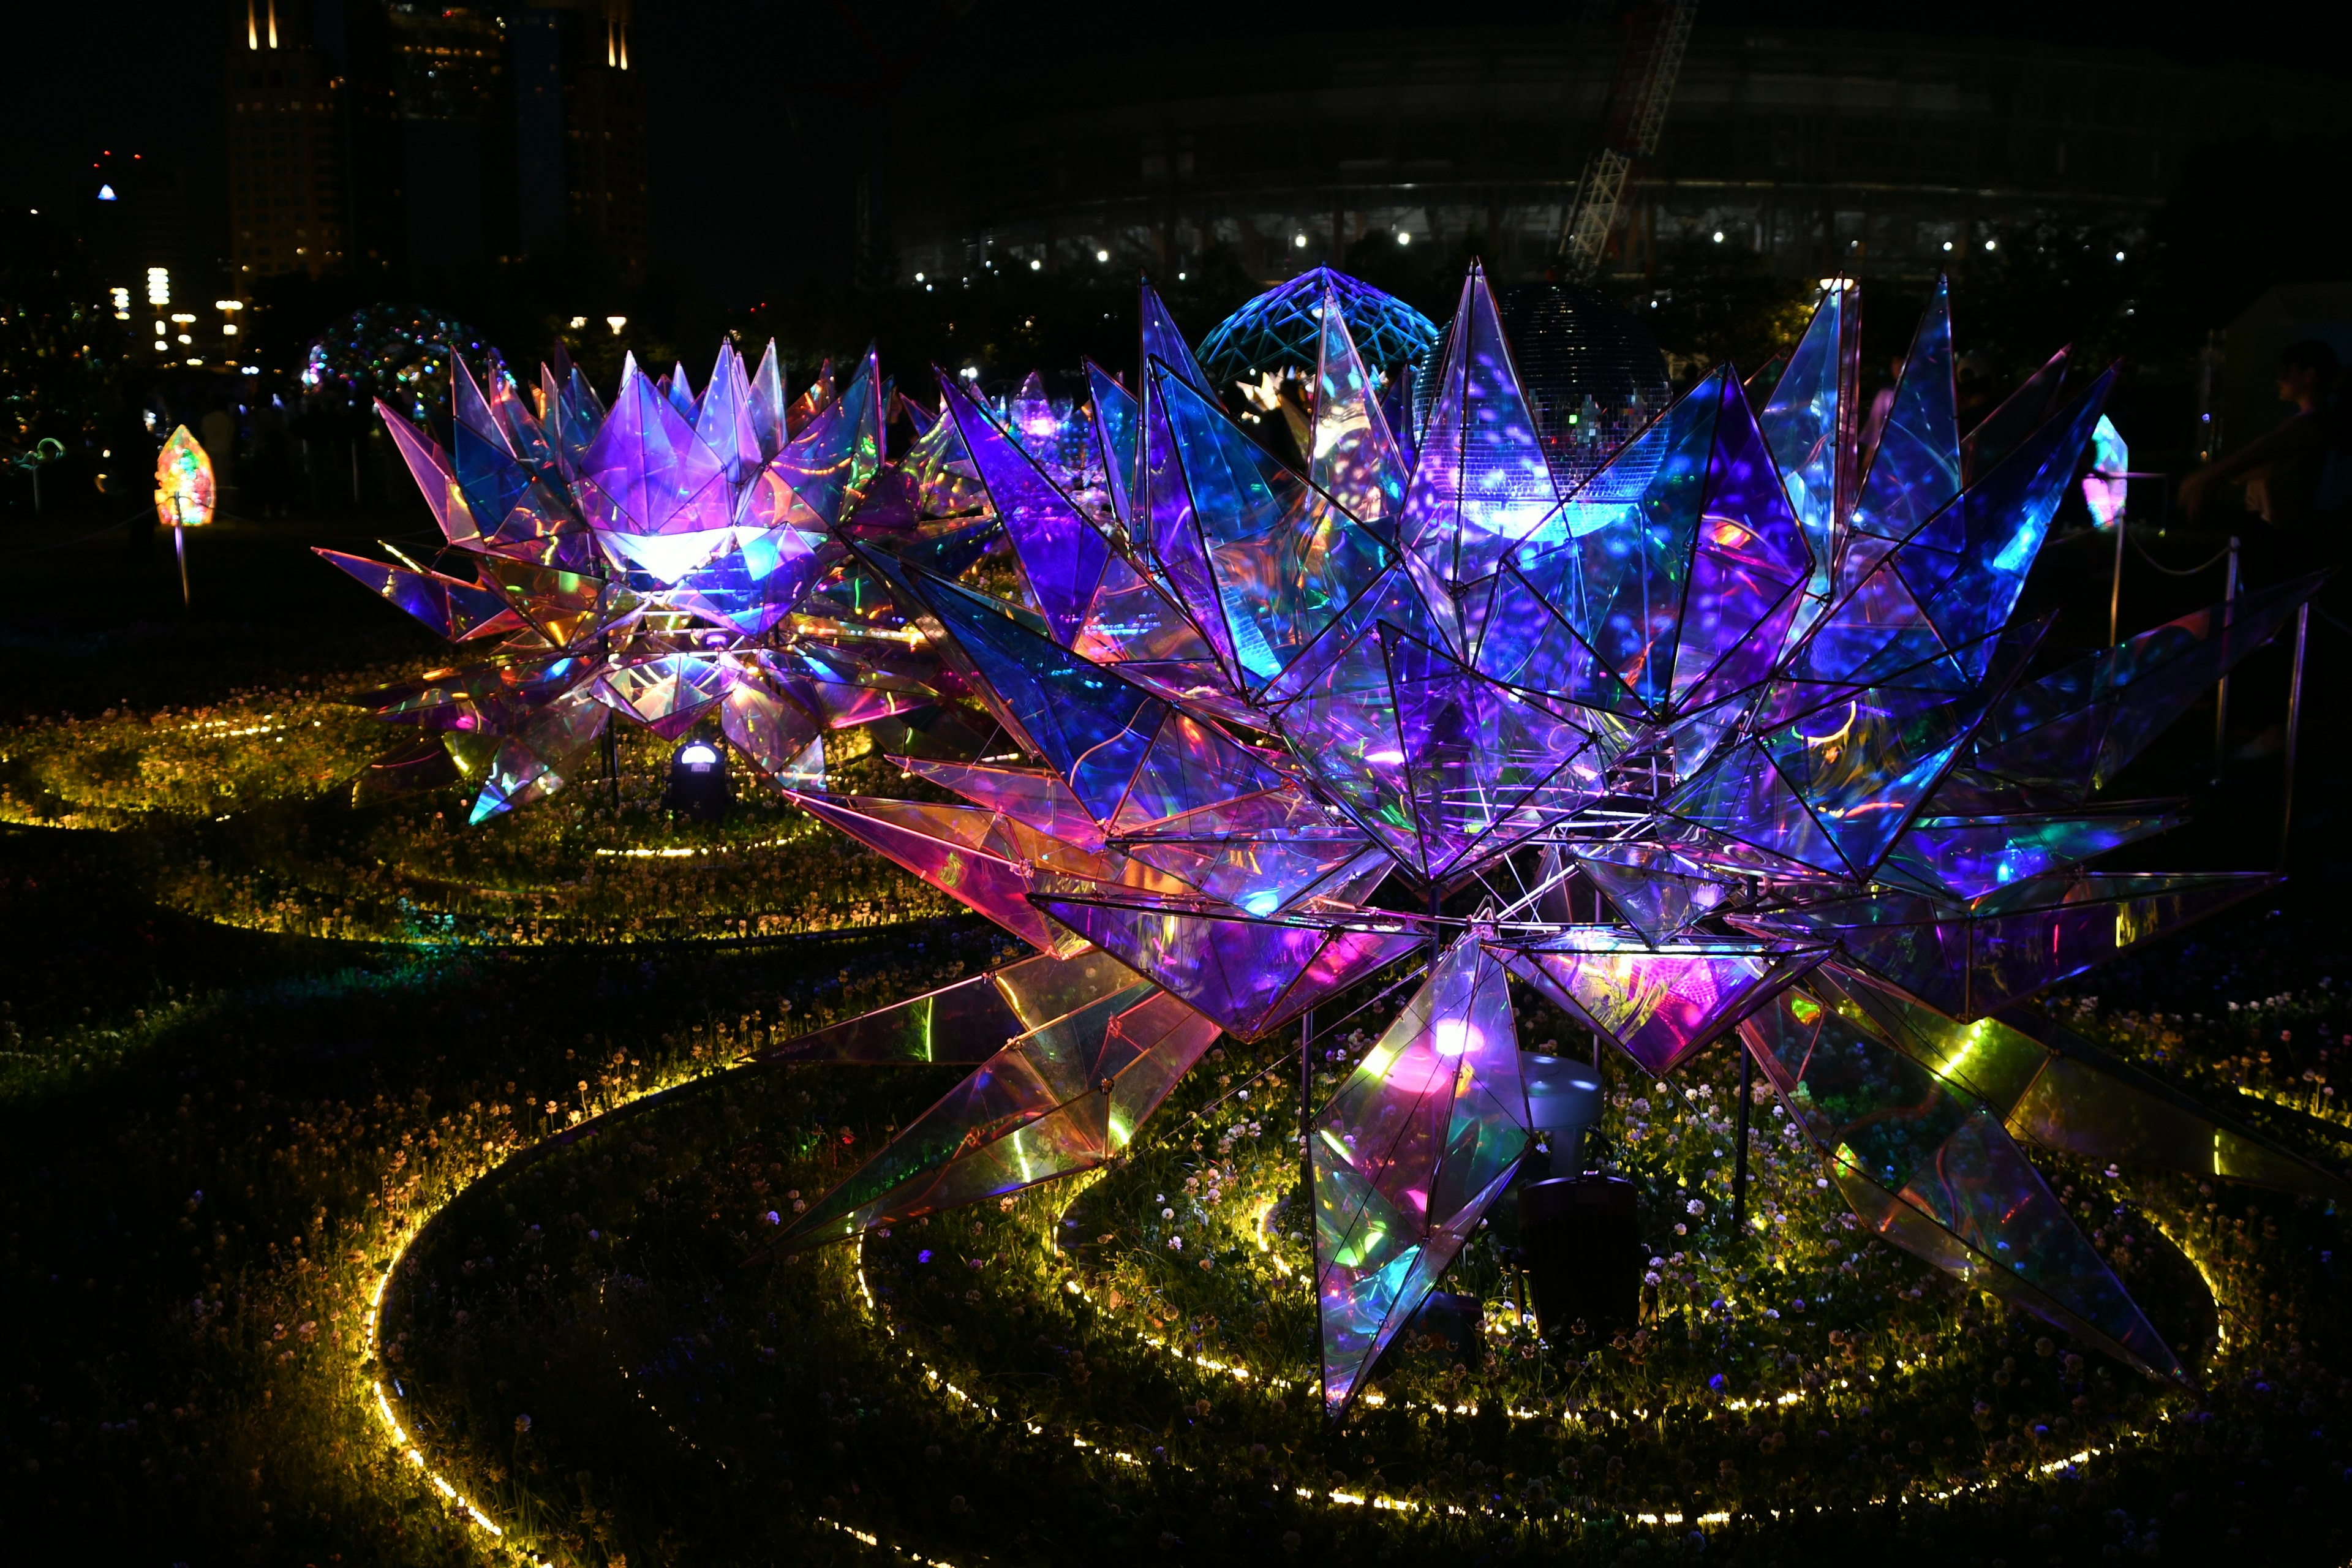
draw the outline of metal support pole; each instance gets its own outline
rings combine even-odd
[[[1597,1027],[1591,1031],[1591,1067],[1597,1079],[1601,1072],[1602,1060],[1602,1035]],[[1591,889],[1592,922],[1597,925],[1602,922],[1601,890],[1596,883]]]
[[[2119,616],[2121,577],[2124,569],[2126,518],[2119,513],[2115,521],[2116,544],[2111,586],[2109,647],[2115,647],[2119,640]]]
[[[617,718],[609,712],[605,718],[603,738],[603,751],[605,772],[609,782],[612,808],[616,819],[621,812],[622,797],[617,738]],[[609,668],[611,658],[611,638],[608,631],[599,638],[603,664]]]
[[[2225,672],[2218,681],[2215,739],[2215,761],[2212,782],[2219,784],[2227,761],[2227,728],[2229,712],[2230,678]],[[2233,623],[2233,606],[2238,584],[2240,538],[2232,535],[2228,545],[2223,615],[2224,644],[2228,642],[2228,634]]]
[[[2298,607],[2296,634],[2284,740],[2283,800],[2277,868],[2283,874],[2286,868],[2294,787],[2300,715],[2303,695],[2310,606],[2307,601]]]
[[[184,502],[176,492],[173,497],[173,527],[175,554],[183,591],[184,611],[192,606],[184,545]]]
[[[1301,1194],[1307,1220],[1311,1224],[1313,1213],[1311,1130],[1313,1063],[1314,1012],[1311,1005],[1302,1014],[1300,1025],[1301,1052],[1298,1108],[1302,1183]]]
[[[1736,1135],[1733,1215],[1736,1234],[1745,1237],[1745,1228],[1752,1079],[1752,1058],[1743,1040],[1739,1045],[1739,1082]]]

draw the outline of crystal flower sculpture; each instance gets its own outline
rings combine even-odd
[[[614,715],[675,740],[714,713],[727,738],[768,776],[803,782],[822,775],[822,732],[929,701],[922,668],[896,668],[827,635],[862,618],[853,601],[820,592],[845,559],[837,531],[877,479],[887,391],[870,353],[837,393],[830,374],[788,405],[772,346],[753,376],[727,345],[698,397],[682,366],[657,381],[628,361],[609,412],[576,369],[542,370],[533,409],[495,360],[485,389],[460,360],[454,369],[454,453],[379,403],[379,411],[430,506],[447,547],[428,565],[400,554],[387,563],[326,550],[318,553],[453,641],[485,649],[482,660],[372,694],[380,717],[432,732],[461,771],[480,782],[471,814],[476,823],[563,787]],[[787,624],[797,606],[816,612]]]
[[[777,620],[833,562],[864,574],[1007,741],[903,763],[962,805],[790,790],[802,805],[1037,947],[1010,967],[776,1047],[803,1060],[968,1061],[972,1075],[785,1231],[778,1246],[811,1245],[1112,1161],[1219,1034],[1260,1039],[1380,972],[1426,963],[1420,990],[1307,1127],[1327,1412],[1342,1414],[1531,1147],[1537,1074],[1515,1041],[1513,976],[1659,1080],[1717,1044],[1749,1054],[1853,1211],[1878,1237],[2154,1375],[2182,1368],[2026,1157],[2029,1145],[2347,1198],[2342,1183],[2077,1040],[2030,1005],[2045,987],[2267,888],[2272,876],[2097,871],[2090,860],[2181,822],[2177,803],[2094,799],[2205,687],[2277,631],[2317,579],[2279,584],[2042,672],[2046,619],[2014,615],[2028,574],[2100,419],[2113,372],[2067,380],[2063,355],[1969,432],[1958,427],[1947,293],[1932,293],[1874,447],[1860,437],[1858,288],[1834,287],[1770,385],[1713,372],[1570,494],[1556,489],[1485,278],[1473,268],[1444,338],[1432,401],[1407,429],[1391,423],[1335,300],[1324,300],[1301,473],[1237,426],[1149,288],[1134,385],[1091,366],[1089,420],[1024,399],[1001,416],[950,376],[900,463],[879,464],[874,362],[792,435],[769,367],[747,387],[727,355],[700,403],[631,372],[608,418],[582,384],[547,378],[538,422],[505,385],[459,395],[457,462],[401,437],[472,577],[344,563],[460,637],[503,637],[500,660],[387,700],[387,713],[501,740],[480,813],[526,795],[605,710],[660,726],[719,705],[730,738],[774,775],[813,724],[805,615]],[[979,548],[1001,537],[1018,572],[1013,600],[963,581]]]

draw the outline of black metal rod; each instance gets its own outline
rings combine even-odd
[[[2115,521],[2116,545],[2111,583],[2109,646],[2113,647],[2118,641],[2121,579],[2125,563],[2125,547],[2127,527],[2126,516],[2119,512]]]
[[[2212,782],[2218,784],[2221,780],[2227,762],[2227,735],[2230,697],[2230,678],[2225,672],[2217,682],[2215,754]],[[2223,642],[2228,645],[2234,616],[2234,602],[2238,586],[2240,538],[2231,535],[2228,546],[2223,607]]]
[[[2286,868],[2294,788],[2298,736],[2304,689],[2310,606],[2307,601],[2299,606],[2284,741],[2283,797],[2277,868],[2282,874]]]
[[[1745,1231],[1752,1076],[1752,1059],[1744,1041],[1739,1046],[1740,1071],[1737,1121],[1733,1214],[1736,1233],[1744,1237]]]
[[[1311,1005],[1300,1016],[1300,1068],[1298,1110],[1302,1183],[1306,1205],[1311,1215],[1313,1204],[1311,1148],[1309,1144],[1312,1104],[1314,1011]]]

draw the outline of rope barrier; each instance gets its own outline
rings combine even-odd
[[[89,533],[18,551],[7,552],[5,558],[15,558],[68,547],[100,538],[126,527],[151,513],[152,508],[142,506],[139,510]]]
[[[2170,568],[2155,560],[2137,540],[2132,540],[2132,547],[2148,565],[2168,575],[2183,578],[2197,575],[2219,563],[2228,556],[2230,550],[2226,545],[2211,558],[2194,567],[2184,569]]]

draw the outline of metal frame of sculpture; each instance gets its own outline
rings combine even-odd
[[[2092,871],[2086,861],[2181,822],[2179,803],[2091,799],[2212,680],[2275,633],[2317,581],[2282,584],[2034,676],[2045,621],[2012,612],[2114,380],[2050,367],[1965,437],[1957,426],[1948,299],[1933,291],[1874,448],[1860,444],[1857,287],[1832,287],[1760,407],[1727,366],[1708,375],[1570,495],[1555,490],[1485,278],[1470,270],[1421,430],[1391,430],[1330,281],[1317,321],[1307,471],[1286,468],[1235,424],[1149,287],[1133,388],[1095,366],[1082,461],[1051,431],[1015,428],[947,374],[905,458],[881,459],[887,390],[872,357],[787,405],[772,355],[751,378],[726,349],[705,393],[629,368],[609,415],[577,374],[543,373],[535,416],[495,365],[487,393],[459,370],[454,458],[388,414],[453,552],[432,567],[330,559],[456,639],[496,651],[374,700],[386,719],[435,730],[482,778],[477,820],[558,787],[611,714],[675,735],[715,712],[728,740],[810,812],[1037,947],[1036,957],[779,1047],[801,1060],[970,1062],[971,1076],[789,1227],[778,1246],[800,1247],[1100,1166],[1114,1159],[1220,1034],[1258,1039],[1400,962],[1430,964],[1418,994],[1307,1124],[1326,1411],[1339,1417],[1513,1175],[1532,1127],[1510,998],[1514,977],[1660,1078],[1720,1041],[1750,1054],[1858,1216],[1880,1237],[2156,1376],[2186,1373],[2025,1156],[2030,1145],[2341,1197],[2343,1183],[2070,1037],[2030,1005],[2042,989],[2272,886],[2273,876]],[[905,769],[961,798],[952,805],[828,794],[804,752],[826,727],[889,719]],[[1018,564],[1017,602],[958,580],[998,542]],[[908,716],[949,713],[977,704],[959,749]]]

